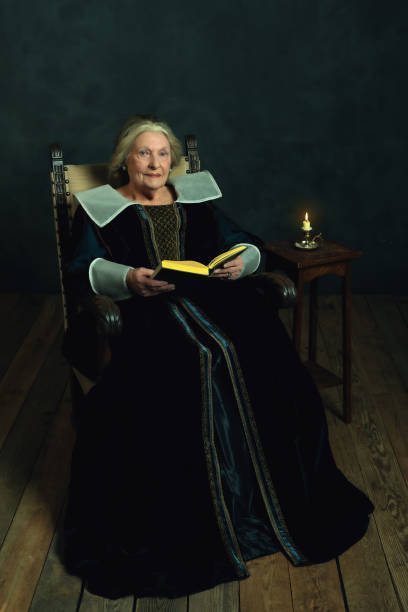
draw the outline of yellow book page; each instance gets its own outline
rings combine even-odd
[[[208,276],[209,272],[208,267],[201,263],[195,261],[183,260],[163,260],[161,263],[161,268],[164,269],[174,270],[184,272],[188,272],[196,274],[204,275]]]
[[[239,246],[215,257],[208,265],[210,269],[214,268],[227,261],[232,259],[240,253],[248,248],[245,246]]]

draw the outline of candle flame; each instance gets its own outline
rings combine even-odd
[[[308,218],[308,212],[306,212],[305,215],[305,219],[307,222]]]

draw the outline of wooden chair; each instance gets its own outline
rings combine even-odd
[[[63,273],[70,251],[71,228],[76,206],[75,193],[96,187],[108,183],[108,165],[104,163],[79,165],[65,165],[62,149],[59,144],[52,144],[50,148],[51,182],[59,268],[64,315],[65,337],[63,351],[73,369],[72,384],[75,404],[75,396],[87,393],[100,377],[110,360],[112,344],[121,333],[122,325],[120,311],[116,304],[106,296],[96,295],[79,302],[64,290]],[[293,306],[296,302],[296,290],[293,282],[283,274],[269,272],[250,275],[247,279],[264,293],[272,308]],[[186,154],[177,167],[173,168],[172,177],[200,171],[200,164],[196,138],[188,134],[185,138]]]

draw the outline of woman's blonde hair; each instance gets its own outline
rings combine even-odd
[[[133,146],[135,139],[141,134],[146,131],[161,132],[166,136],[170,144],[171,158],[171,167],[177,166],[180,161],[182,154],[182,145],[168,125],[154,116],[150,115],[135,115],[128,119],[122,127],[118,135],[114,151],[110,161],[108,171],[109,182],[113,187],[118,187],[128,182],[128,175],[126,167],[127,158]]]

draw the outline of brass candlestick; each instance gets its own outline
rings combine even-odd
[[[320,238],[321,234],[312,238],[311,239],[311,234],[312,226],[311,228],[306,230],[302,228],[303,234],[303,239],[300,241],[296,241],[295,244],[296,247],[305,250],[312,250],[318,248],[319,246],[316,240]]]
[[[305,216],[302,225],[303,239],[295,242],[295,246],[300,249],[305,250],[312,250],[318,248],[317,240],[323,239],[321,233],[311,238],[310,234],[312,229],[308,214],[306,211]]]

